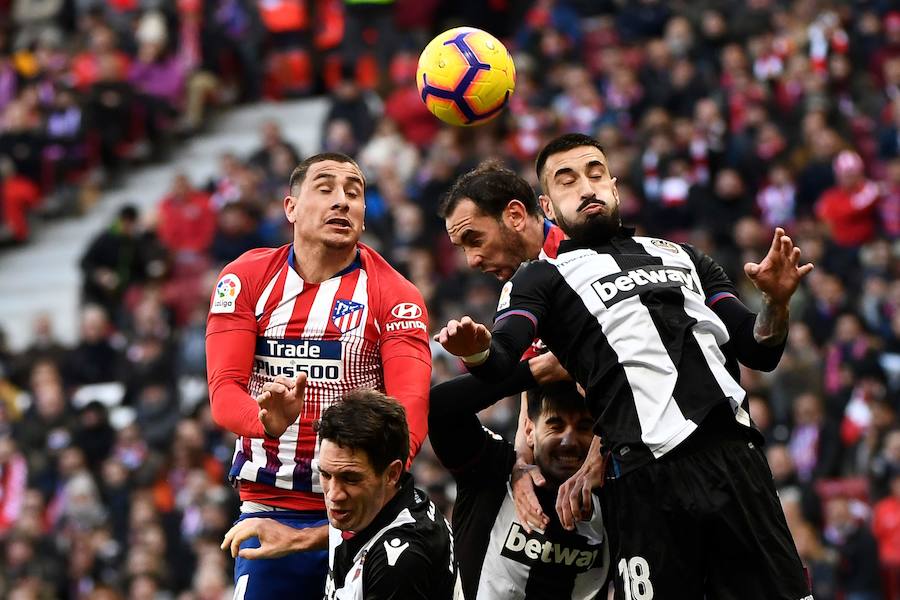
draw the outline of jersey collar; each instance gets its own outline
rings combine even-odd
[[[603,247],[611,244],[614,240],[630,238],[633,237],[636,231],[633,227],[623,225],[615,235],[609,240],[600,244],[582,244],[568,238],[561,241],[559,247],[559,254],[570,251],[583,248],[594,248]]]
[[[330,279],[346,275],[357,269],[361,268],[361,254],[358,246],[353,261],[345,268],[332,276]],[[293,245],[291,243],[287,260],[289,268],[296,271],[295,264],[295,253]]]
[[[543,226],[543,238],[545,242],[555,224],[548,219],[544,217]]]

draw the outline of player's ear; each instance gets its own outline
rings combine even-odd
[[[554,221],[557,221],[556,217],[550,197],[542,193],[538,198],[542,209],[545,215],[550,219]]]
[[[617,177],[612,177],[611,182],[611,190],[613,197],[615,200],[617,205],[620,205],[620,201],[619,194],[617,187]]]
[[[397,486],[404,469],[404,464],[398,458],[388,465],[386,472],[388,486],[389,485]]]
[[[296,220],[295,213],[296,204],[297,200],[294,196],[289,195],[285,197],[283,202],[285,214],[288,221],[293,224]]]
[[[527,217],[527,211],[523,203],[519,200],[514,198],[508,202],[503,212],[503,217],[509,227],[516,230],[520,230],[524,223]]]
[[[525,432],[526,442],[529,448],[534,449],[534,430],[535,428],[534,423],[531,418],[526,416],[524,424],[525,424]]]

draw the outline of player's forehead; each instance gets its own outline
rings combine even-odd
[[[572,423],[577,424],[583,421],[589,421],[593,422],[593,418],[591,414],[587,409],[581,410],[565,409],[561,409],[556,406],[548,404],[546,401],[542,405],[542,409],[539,415],[539,421],[544,422],[553,420],[557,421],[559,420]]]
[[[321,469],[331,474],[350,473],[357,473],[364,474],[374,471],[371,463],[365,451],[359,449],[342,446],[330,440],[322,440],[320,448],[319,465]]]
[[[469,198],[463,198],[446,217],[445,224],[448,234],[454,243],[459,243],[464,235],[469,232],[475,231],[482,232],[486,230],[495,219],[486,214]]]
[[[342,182],[355,182],[364,185],[365,181],[364,177],[361,171],[354,163],[348,162],[341,162],[334,160],[324,160],[312,164],[307,171],[306,180],[311,183],[322,179],[336,180]]]
[[[545,176],[551,180],[559,174],[564,173],[570,170],[577,172],[582,172],[587,168],[598,163],[606,166],[607,162],[605,155],[600,149],[593,146],[579,146],[565,151],[553,154],[547,158],[545,165]]]

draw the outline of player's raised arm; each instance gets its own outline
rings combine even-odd
[[[814,267],[810,264],[799,266],[800,251],[785,234],[783,229],[777,227],[769,253],[760,263],[747,263],[744,270],[764,296],[764,309],[757,314],[753,312],[738,298],[736,289],[721,267],[708,256],[689,246],[684,246],[695,265],[707,298],[707,304],[725,324],[730,336],[728,344],[738,361],[750,368],[763,371],[770,371],[776,367],[782,355],[787,335],[789,311],[788,304],[801,279]]]
[[[431,354],[427,332],[428,316],[423,298],[416,288],[394,272],[389,285],[382,290],[380,325],[381,329],[381,353],[386,394],[398,400],[406,409],[410,438],[410,461],[415,457],[428,432],[427,424],[431,370]]]
[[[813,268],[811,262],[800,266],[801,249],[795,246],[783,229],[779,227],[775,231],[770,249],[764,259],[759,263],[748,262],[744,268],[746,274],[764,296],[764,307],[755,320],[754,337],[760,344],[775,345],[783,343],[787,336],[789,311],[788,304],[800,282]]]
[[[256,320],[248,299],[251,294],[247,288],[250,283],[249,278],[241,273],[235,273],[234,265],[227,265],[220,276],[212,297],[207,323],[206,348],[208,382],[212,416],[216,424],[238,435],[253,438],[262,438],[266,435],[263,426],[258,417],[259,406],[247,390],[252,366],[257,334]]]
[[[555,269],[542,261],[525,264],[502,289],[493,328],[490,332],[484,325],[475,322],[469,317],[450,321],[434,338],[450,353],[460,357],[475,376],[488,381],[500,381],[509,374],[538,334],[540,323],[547,313],[553,291]]]
[[[429,414],[429,434],[435,454],[444,466],[451,471],[475,462],[482,453],[487,433],[477,417],[477,413],[506,397],[534,387],[537,383],[527,361],[517,365],[511,376],[496,384],[486,384],[470,374],[462,375],[432,387]]]

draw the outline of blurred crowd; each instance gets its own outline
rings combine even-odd
[[[164,156],[167,138],[196,131],[208,104],[326,92],[330,100],[321,147],[357,157],[368,178],[365,239],[422,290],[434,328],[464,313],[491,322],[499,283],[471,270],[448,240],[435,208],[455,177],[487,157],[499,157],[537,187],[532,160],[543,143],[560,132],[579,131],[601,139],[620,192],[623,217],[642,233],[693,244],[723,264],[752,308],[761,304],[741,265],[764,256],[775,226],[783,226],[816,266],[794,298],[788,349],[774,374],[743,372],[753,418],[768,440],[767,454],[794,539],[812,577],[816,599],[879,600],[900,598],[900,14],[886,1],[831,2],[812,0],[675,1],[499,0],[489,2],[284,0],[134,1],[0,0],[0,11],[14,26],[0,35],[0,93],[3,226],[30,184],[40,204],[67,186],[106,185],[138,145]],[[207,182],[176,174],[153,215],[126,206],[83,254],[84,300],[79,344],[69,349],[56,342],[50,316],[35,321],[32,345],[22,353],[0,352],[0,533],[3,562],[0,595],[12,598],[141,598],[218,599],[229,593],[229,559],[217,546],[237,510],[235,495],[224,480],[234,438],[211,423],[205,392],[204,330],[210,291],[221,266],[252,247],[287,243],[291,237],[281,209],[290,173],[300,158],[318,151],[269,122],[260,124],[258,150],[248,156],[222,155],[218,174]],[[485,28],[505,41],[517,66],[517,87],[508,110],[488,125],[471,129],[444,127],[425,110],[413,83],[418,53],[432,34],[460,23]],[[449,513],[455,496],[452,483],[426,446],[413,465],[418,480]],[[518,404],[511,398],[486,411],[484,421],[506,436],[514,429]],[[435,346],[434,382],[459,374],[461,365]],[[105,128],[112,103],[123,127]]]

